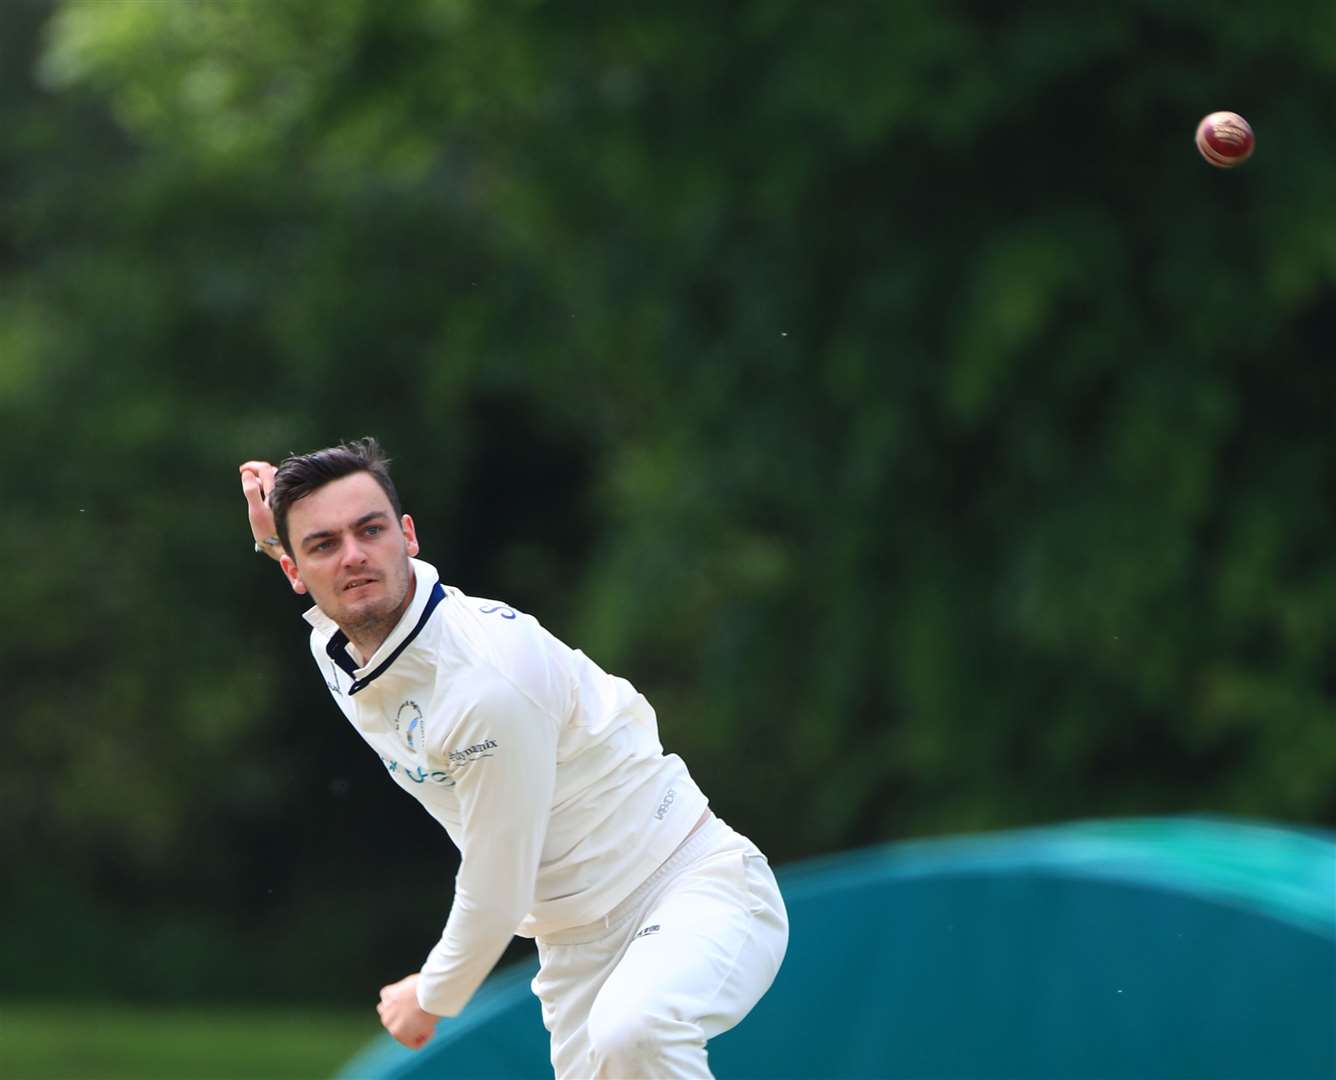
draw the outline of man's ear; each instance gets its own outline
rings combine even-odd
[[[285,553],[280,558],[280,565],[288,579],[293,591],[299,595],[307,594],[307,588],[300,578],[295,561]]]
[[[407,551],[410,557],[414,557],[418,554],[420,549],[415,530],[415,525],[411,516],[412,515],[404,514],[401,520],[401,526],[405,535]]]

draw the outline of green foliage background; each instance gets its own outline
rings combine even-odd
[[[1336,825],[1336,705],[1330,673],[1336,601],[1330,436],[1336,308],[1336,7],[1295,1],[1260,12],[1145,0],[1092,10],[1035,3],[610,3],[525,0],[201,0],[179,3],[18,1],[0,6],[0,421],[10,434],[3,488],[10,617],[0,623],[8,707],[0,735],[2,991],[189,997],[356,998],[417,965],[448,908],[454,853],[326,702],[291,594],[250,551],[235,465],[374,432],[388,445],[430,559],[467,592],[510,600],[649,693],[667,746],[683,754],[720,812],[782,861],[872,841],[1098,815],[1201,811]],[[1234,173],[1207,168],[1190,143],[1198,117],[1219,107],[1242,111],[1258,131],[1257,159]]]

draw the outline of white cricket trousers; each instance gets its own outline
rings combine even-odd
[[[774,875],[757,846],[712,815],[640,886],[602,920],[536,940],[541,966],[531,985],[541,1004],[544,1023],[551,1035],[551,1057],[557,1080],[651,1080],[710,1077],[706,1040],[735,1026],[753,1007],[774,981],[788,944],[788,918]]]

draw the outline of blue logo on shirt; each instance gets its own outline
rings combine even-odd
[[[448,788],[455,786],[456,780],[443,770],[435,770],[429,771],[419,766],[414,769],[409,769],[393,759],[381,754],[380,758],[390,774],[401,775],[415,784],[432,783]]]
[[[481,759],[493,756],[492,752],[500,747],[496,740],[489,738],[460,750],[448,751],[450,765],[448,769],[427,770],[420,765],[411,769],[386,755],[378,754],[390,774],[401,775],[415,784],[432,783],[448,788],[455,786],[460,773]],[[408,701],[405,705],[414,704]]]
[[[410,752],[416,752],[423,741],[423,713],[415,701],[407,700],[400,706],[394,721],[396,731],[407,747]]]

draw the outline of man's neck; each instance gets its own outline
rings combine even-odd
[[[416,574],[410,576],[409,583],[404,599],[395,611],[381,620],[350,627],[340,626],[351,645],[359,667],[364,667],[397,626],[412,603],[416,589]]]

